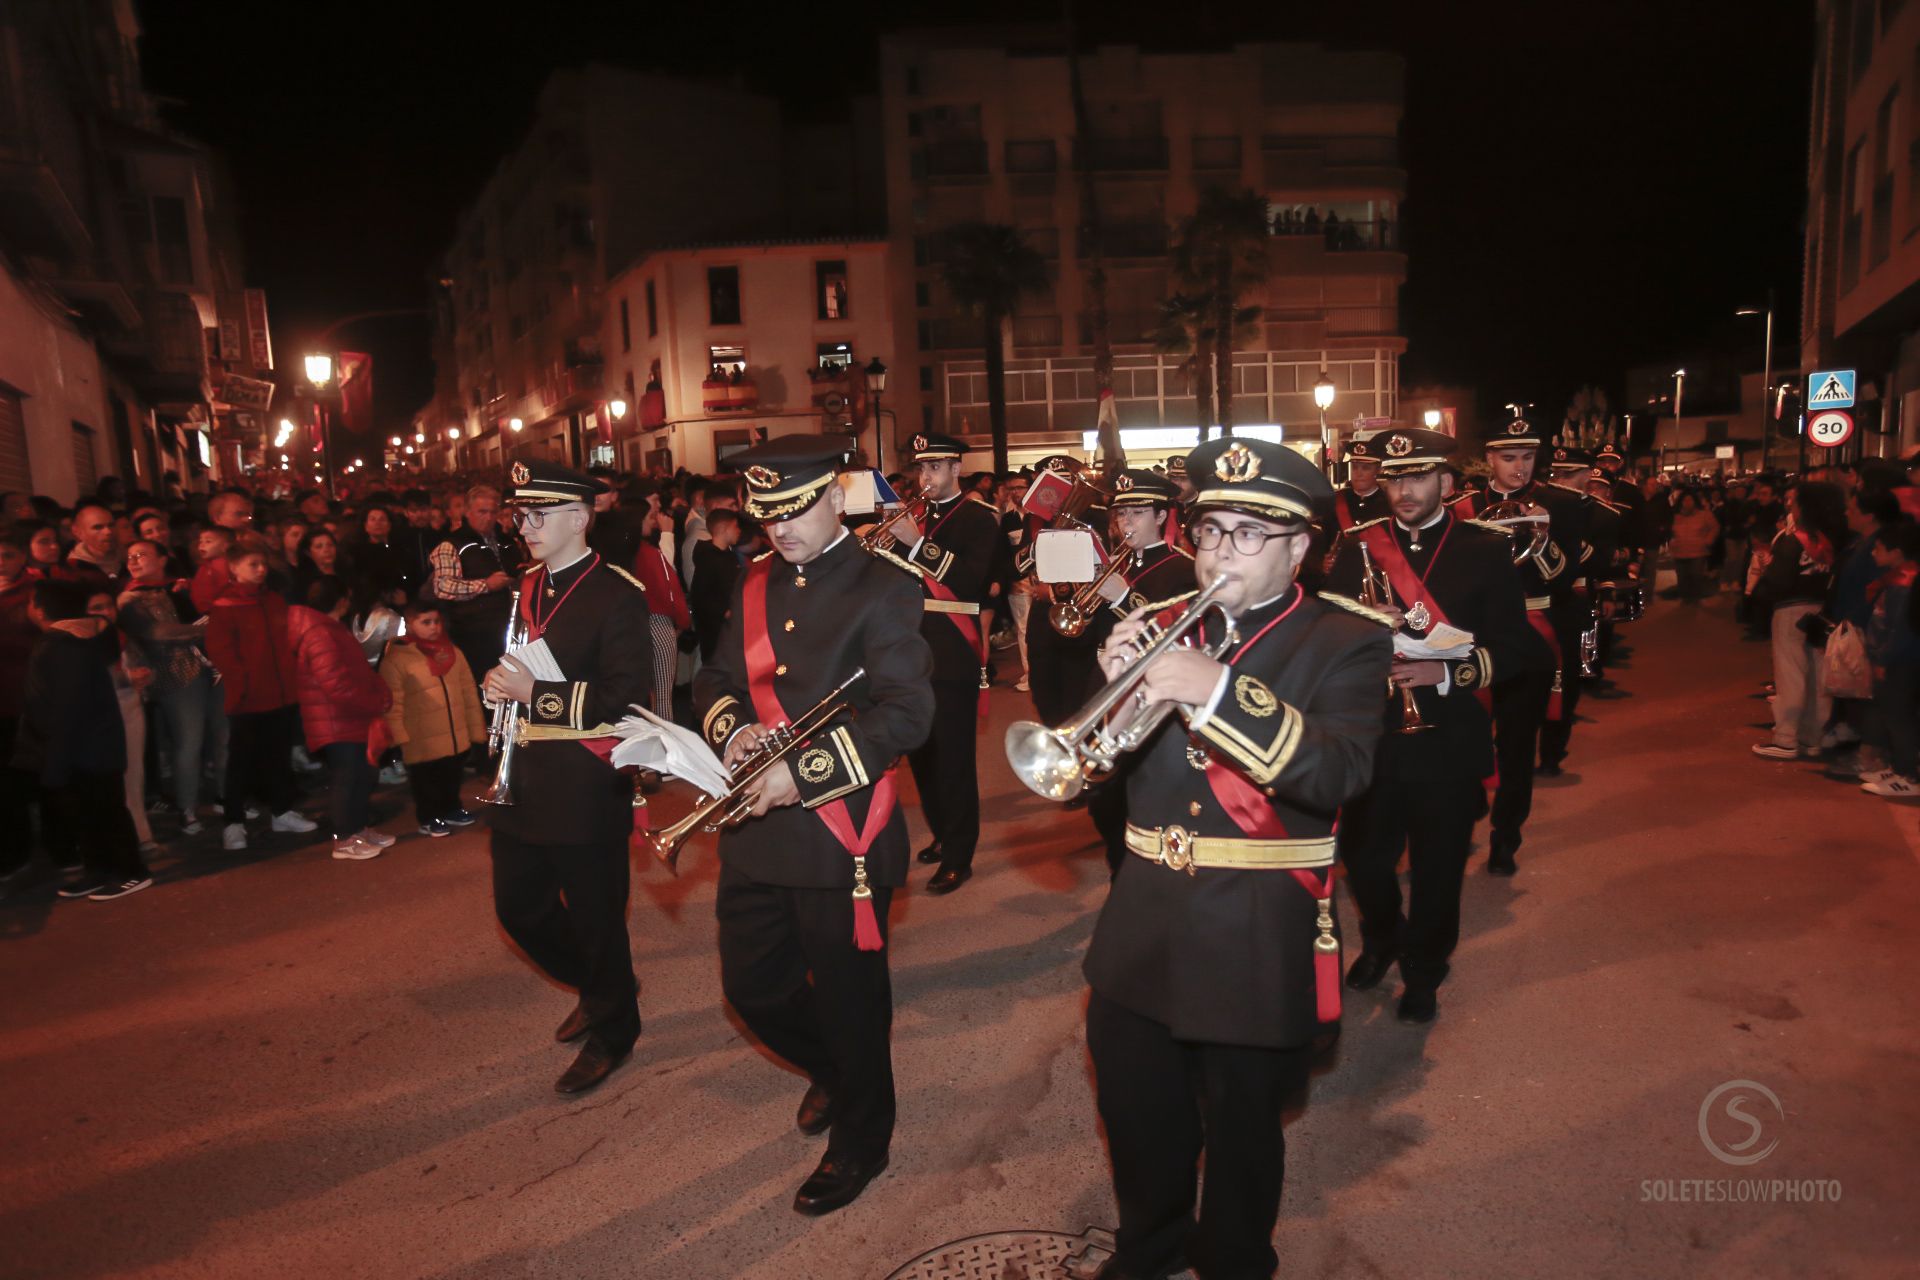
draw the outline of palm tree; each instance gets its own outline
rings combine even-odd
[[[1212,353],[1214,344],[1213,307],[1204,297],[1183,292],[1176,292],[1158,304],[1158,324],[1154,336],[1155,348],[1164,354],[1182,357],[1180,367],[1195,395],[1199,441],[1206,441],[1213,419]]]
[[[1215,186],[1202,194],[1197,212],[1183,223],[1174,255],[1174,272],[1184,291],[1205,298],[1212,311],[1216,340],[1213,345],[1215,398],[1222,434],[1232,435],[1232,357],[1236,341],[1248,335],[1262,311],[1258,305],[1242,306],[1241,298],[1264,285],[1269,272],[1267,207],[1265,197],[1249,189],[1231,193]]]
[[[1064,0],[1070,94],[1075,120],[1075,144],[1086,153],[1077,165],[1080,208],[1077,250],[1083,269],[1087,316],[1091,341],[1100,457],[1105,475],[1110,479],[1127,465],[1116,417],[1102,417],[1098,411],[1111,394],[1113,362],[1101,221],[1092,158],[1094,147],[1093,120],[1087,109],[1079,59],[1077,21],[1073,0]]]
[[[1050,284],[1045,259],[1012,226],[975,221],[951,225],[942,234],[944,253],[943,282],[958,308],[979,321],[987,376],[994,471],[1003,473],[1009,469],[1003,337],[1004,326],[1024,296],[1045,292]]]

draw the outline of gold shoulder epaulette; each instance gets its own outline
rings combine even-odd
[[[644,593],[646,589],[643,583],[628,571],[609,562],[603,561],[603,565]]]
[[[1367,619],[1390,629],[1396,629],[1399,623],[1389,615],[1350,597],[1329,592],[1319,592],[1317,598],[1329,604]]]
[[[1169,544],[1170,551],[1175,554],[1190,560],[1194,559],[1193,554],[1178,544]]]
[[[1358,532],[1384,523],[1389,520],[1391,516],[1381,516],[1350,526],[1345,532],[1349,534]]]
[[[924,571],[912,563],[888,550],[871,546],[868,550],[870,554],[908,572],[917,578],[924,578]]]
[[[756,563],[769,557],[775,554],[775,549],[770,549],[751,558],[751,563]]]

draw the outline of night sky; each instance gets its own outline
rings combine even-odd
[[[1592,381],[1617,393],[1628,365],[1749,347],[1758,366],[1758,329],[1729,315],[1775,287],[1784,306],[1776,349],[1790,354],[1800,283],[1812,11],[1809,0],[1538,0],[1534,3],[1235,4],[1224,0],[1082,4],[1084,38],[1173,48],[1277,38],[1396,49],[1408,58],[1404,151],[1409,174],[1405,385],[1439,381],[1475,387],[1483,407],[1520,397],[1555,417],[1575,387]],[[269,290],[278,352],[289,354],[336,317],[366,309],[425,306],[428,281],[458,212],[525,127],[546,71],[591,60],[676,73],[734,73],[806,114],[831,114],[836,96],[873,88],[876,31],[889,27],[1053,17],[1043,4],[945,0],[913,8],[867,0],[768,9],[583,0],[509,6],[340,1],[278,11],[271,35],[260,0],[141,0],[147,78],[177,126],[226,153],[239,183],[250,282]],[[339,341],[373,350],[382,420],[400,422],[431,395],[425,319],[368,323]]]

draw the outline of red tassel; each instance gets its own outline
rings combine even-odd
[[[858,950],[871,952],[882,950],[884,943],[870,894],[856,894],[854,904],[855,943]]]
[[[1323,1023],[1338,1022],[1341,1017],[1340,957],[1337,951],[1317,951],[1315,957],[1316,993],[1318,1020]]]

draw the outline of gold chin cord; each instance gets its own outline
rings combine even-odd
[[[1171,702],[1148,703],[1141,688],[1146,669],[1163,654],[1178,645],[1212,613],[1220,617],[1221,639],[1197,648],[1216,661],[1239,640],[1236,622],[1216,600],[1227,580],[1218,577],[1188,603],[1184,611],[1163,625],[1151,621],[1131,643],[1133,651],[1129,664],[1075,714],[1053,729],[1033,721],[1019,721],[1008,728],[1004,746],[1014,774],[1041,797],[1064,802],[1112,770],[1120,757],[1144,745],[1175,708]]]

